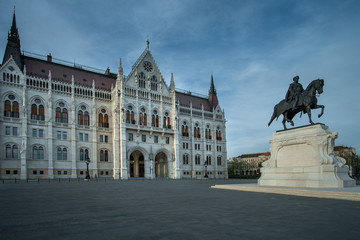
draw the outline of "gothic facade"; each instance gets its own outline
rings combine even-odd
[[[149,44],[133,66],[131,72],[125,77],[120,59],[117,75],[107,71],[102,73],[84,68],[83,66],[56,61],[49,55],[45,59],[20,52],[20,41],[14,13],[2,64],[0,66],[0,85],[1,107],[0,126],[1,132],[0,145],[3,150],[0,154],[0,178],[85,178],[86,165],[85,160],[90,159],[89,170],[91,177],[112,177],[116,179],[147,178],[147,179],[164,178],[178,179],[183,178],[203,178],[206,170],[209,178],[227,178],[226,122],[224,112],[220,107],[212,75],[208,96],[201,96],[187,92],[176,90],[173,74],[169,86],[165,81],[149,49]]]

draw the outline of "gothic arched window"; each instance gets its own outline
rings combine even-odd
[[[222,165],[222,161],[221,156],[218,156],[217,159],[217,165],[220,166]]]
[[[222,139],[220,127],[217,127],[216,134],[216,140],[220,140],[221,142]]]
[[[206,159],[207,165],[211,165],[211,156],[207,156]]]
[[[182,127],[182,136],[188,137],[189,135],[188,129],[187,122],[184,121]]]
[[[152,126],[155,127],[159,127],[159,119],[158,114],[156,110],[154,110],[152,116]]]
[[[147,116],[145,108],[141,108],[139,116],[139,124],[142,125],[147,126]]]
[[[130,106],[127,107],[126,116],[126,123],[128,123],[135,124],[134,113],[133,108]]]
[[[11,112],[12,106],[10,105],[12,105],[10,100],[6,100],[4,104],[4,116],[7,117],[11,117]]]
[[[168,112],[165,112],[163,120],[163,127],[167,129],[171,129],[170,120],[170,118]]]
[[[88,111],[85,110],[87,110],[85,106],[81,106],[81,110],[78,111],[78,125],[80,125],[89,126],[90,124],[90,116]]]
[[[158,82],[156,76],[152,76],[151,79],[151,90],[156,91],[157,91],[157,86]]]
[[[100,150],[100,161],[108,162],[109,157],[109,153],[108,150]]]
[[[201,137],[200,132],[200,128],[198,123],[195,123],[194,132],[194,138],[200,138]]]
[[[205,134],[206,138],[207,139],[211,140],[212,139],[211,134],[211,130],[209,125],[207,125],[205,130]]]
[[[6,145],[5,154],[7,159],[18,159],[19,154],[18,150],[18,146],[15,144],[8,144]]]
[[[184,154],[183,157],[183,165],[188,165],[189,163],[189,155],[188,154]]]
[[[100,127],[109,128],[109,125],[108,114],[107,114],[105,109],[101,109],[101,111],[98,116],[99,121],[98,122],[98,126]]]
[[[138,83],[139,88],[145,88],[145,75],[142,71],[139,76]]]
[[[78,160],[83,161],[85,161],[86,158],[89,158],[89,153],[88,149],[84,148],[81,148],[80,151],[80,159]]]
[[[56,107],[55,121],[58,123],[68,123],[68,112],[66,108],[65,109],[65,104],[62,102],[61,101],[58,105],[57,109]]]
[[[38,99],[35,99],[31,106],[31,118],[32,120],[36,120],[45,121],[45,110],[44,105],[43,105],[41,100],[37,98]]]
[[[200,160],[201,156],[200,155],[196,155],[195,158],[195,163],[196,165],[200,165]]]

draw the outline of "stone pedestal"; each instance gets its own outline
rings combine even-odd
[[[262,164],[261,176],[257,183],[262,186],[306,187],[321,188],[335,188],[354,187],[356,184],[355,180],[351,179],[348,174],[350,169],[345,164],[345,159],[335,156],[333,150],[334,146],[334,142],[337,137],[337,132],[331,132],[327,126],[322,123],[283,131],[276,132],[270,141],[271,158]]]

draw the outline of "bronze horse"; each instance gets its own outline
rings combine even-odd
[[[285,123],[289,121],[292,126],[295,126],[292,120],[295,115],[300,112],[308,113],[309,121],[312,125],[314,123],[311,118],[311,109],[322,108],[321,112],[318,116],[319,118],[323,115],[324,111],[324,105],[317,105],[316,93],[320,94],[323,92],[324,80],[322,79],[318,79],[312,81],[308,86],[301,94],[299,98],[297,106],[293,109],[292,104],[284,100],[280,101],[277,105],[275,105],[273,114],[268,125],[269,126],[276,117],[276,121],[280,115],[283,114],[283,120],[282,122],[285,130],[287,129]]]

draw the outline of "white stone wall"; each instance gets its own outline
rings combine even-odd
[[[0,156],[0,178],[73,178],[85,176],[86,164],[79,160],[81,148],[88,149],[91,162],[89,166],[91,177],[110,177],[126,179],[131,177],[130,155],[135,152],[140,152],[144,158],[144,178],[155,178],[160,167],[167,178],[201,178],[204,174],[204,164],[207,156],[211,156],[211,163],[208,167],[209,177],[214,178],[227,178],[226,153],[226,140],[225,117],[220,108],[207,114],[212,114],[213,118],[204,117],[205,110],[195,109],[203,115],[182,114],[176,106],[175,91],[170,89],[165,82],[149,51],[125,80],[119,77],[112,93],[112,99],[102,99],[75,93],[74,88],[80,87],[73,84],[59,83],[52,80],[49,72],[49,79],[39,79],[23,75],[12,59],[0,67],[0,96],[2,100],[0,122],[0,145],[2,149]],[[8,95],[14,95],[19,104],[20,118],[8,118],[4,116],[4,103]],[[31,120],[31,105],[38,98],[45,107],[45,121]],[[142,63],[146,61],[152,63],[154,70],[146,75],[146,87],[139,89],[137,81],[138,74],[145,71]],[[60,102],[64,103],[68,113],[68,124],[55,123],[56,108]],[[90,116],[90,127],[77,125],[77,112],[84,105]],[[73,91],[62,91],[44,87],[30,86],[25,79],[67,87],[71,87]],[[104,108],[109,117],[109,128],[98,128],[98,114]],[[6,159],[6,144],[18,145],[18,155],[16,159]],[[44,150],[44,160],[34,160],[32,150],[34,146],[42,146]],[[126,111],[128,105],[133,107],[136,124],[126,123]],[[138,125],[139,112],[142,107],[146,108],[147,118],[147,126]],[[67,160],[57,160],[57,147],[67,148]],[[153,110],[158,110],[159,124],[158,128],[151,126],[151,117]],[[181,124],[185,120],[189,127],[189,137],[181,137]],[[198,123],[201,130],[201,139],[196,139],[193,135],[194,123]],[[158,78],[158,91],[151,90],[150,80],[153,75]],[[163,125],[163,119],[165,112],[169,113],[171,129],[166,129]],[[100,150],[108,150],[108,162],[100,162]],[[6,135],[6,127],[17,128],[17,136]],[[212,140],[205,140],[205,126],[210,125]],[[222,136],[221,142],[216,140],[216,127],[221,128]],[[7,74],[18,76],[20,81],[12,81],[7,80]],[[189,164],[183,164],[183,154],[189,154]],[[195,164],[195,154],[201,155],[201,164]],[[107,136],[108,142],[100,142],[100,136]],[[128,133],[133,133],[133,141],[128,141]],[[221,165],[217,165],[217,156],[222,158]],[[183,142],[188,143],[188,149],[183,149]],[[195,143],[200,145],[200,150],[195,150]],[[83,142],[79,138],[79,133],[83,133]],[[211,150],[206,151],[206,145],[211,145]],[[39,130],[43,130],[43,137],[39,136]],[[142,142],[142,135],[146,135],[146,141]],[[221,151],[217,151],[217,146],[221,146]],[[32,136],[34,131],[38,132],[36,136]],[[67,139],[62,138],[65,131]],[[221,115],[221,119],[217,119],[216,115]],[[85,133],[89,137],[85,142]],[[159,143],[154,143],[156,136]],[[62,133],[58,140],[58,132]]]

